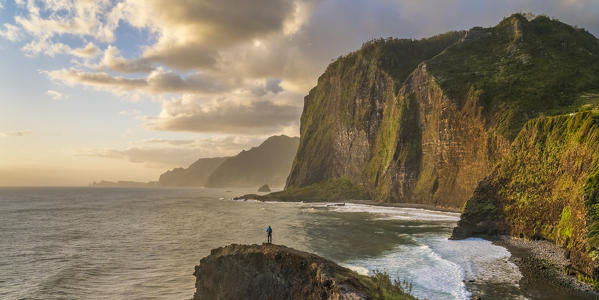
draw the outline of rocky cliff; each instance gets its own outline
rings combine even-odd
[[[247,151],[243,151],[237,155],[227,159],[214,170],[206,180],[206,187],[249,187],[256,188],[264,184],[269,184],[269,186],[278,187],[284,186],[285,182],[298,147],[299,138],[282,135],[269,137],[262,144]]]
[[[484,234],[507,234],[532,239],[544,239],[552,241],[568,250],[574,268],[587,275],[599,278],[599,191],[599,134],[598,116],[593,116],[593,112],[582,112],[576,114],[551,117],[541,117],[527,122],[514,141],[510,154],[497,165],[489,176],[478,185],[473,196],[466,204],[462,217],[454,231],[453,238],[459,238]]]
[[[296,152],[299,141],[298,137],[289,137],[283,135],[269,137],[260,145],[249,150],[241,152],[235,156],[231,157],[201,158],[187,168],[175,168],[160,175],[158,186],[194,186],[217,187],[253,187],[257,188],[265,183],[271,186],[280,187],[284,185]]]
[[[225,299],[229,300],[242,299],[340,299],[415,299],[402,291],[400,287],[391,284],[388,277],[382,276],[369,277],[357,274],[330,261],[312,254],[273,244],[253,245],[232,245],[212,250],[210,255],[202,259],[195,269],[196,283],[196,290],[193,300],[208,299],[212,300]]]
[[[287,181],[286,189],[300,188],[345,178],[376,201],[421,203],[444,207],[461,207],[472,194],[479,181],[489,174],[495,164],[509,153],[511,143],[526,121],[542,114],[558,114],[575,111],[580,105],[580,97],[585,92],[599,88],[599,41],[588,32],[542,16],[530,20],[517,13],[491,28],[474,28],[466,32],[453,32],[421,40],[380,39],[366,43],[360,50],[340,58],[330,65],[306,97],[301,120],[301,137],[297,155]]]
[[[176,168],[168,171],[160,175],[158,183],[161,186],[205,186],[208,178],[216,168],[217,168],[229,157],[219,157],[215,158],[201,158],[192,164],[187,168]]]

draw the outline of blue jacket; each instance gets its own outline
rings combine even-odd
[[[267,233],[271,233],[272,231],[271,227],[269,226],[266,230]]]

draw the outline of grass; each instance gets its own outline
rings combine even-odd
[[[512,140],[526,121],[542,114],[552,115],[575,111],[580,104],[576,102],[589,92],[599,88],[599,43],[595,37],[585,31],[546,17],[540,16],[530,21],[518,13],[505,19],[496,27],[471,31],[475,38],[453,45],[427,63],[440,84],[447,93],[459,103],[465,99],[469,89],[473,88],[481,92],[480,101],[493,129]]]
[[[418,299],[411,295],[412,289],[412,283],[407,281],[402,282],[397,280],[393,281],[391,280],[389,275],[385,272],[374,271],[373,276],[366,276],[355,273],[354,275],[359,281],[363,285],[367,287],[373,297],[378,300],[415,300]]]

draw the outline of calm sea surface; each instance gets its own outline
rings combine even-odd
[[[467,299],[469,295],[464,282],[475,281],[503,287],[505,295],[517,297],[517,283],[521,276],[514,264],[508,262],[509,252],[482,239],[459,241],[447,240],[458,219],[458,214],[403,208],[390,208],[348,204],[342,207],[332,207],[325,204],[240,202],[230,200],[233,196],[253,191],[202,189],[47,188],[0,188],[0,299],[190,299],[194,291],[194,266],[213,248],[232,243],[261,243],[265,241],[265,227],[272,225],[274,243],[316,253],[362,273],[379,270],[388,272],[394,278],[412,282],[414,295],[430,299]]]

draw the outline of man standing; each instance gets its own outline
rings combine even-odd
[[[272,233],[273,231],[270,225],[269,225],[267,229],[266,228],[267,236],[267,243],[272,243]]]

